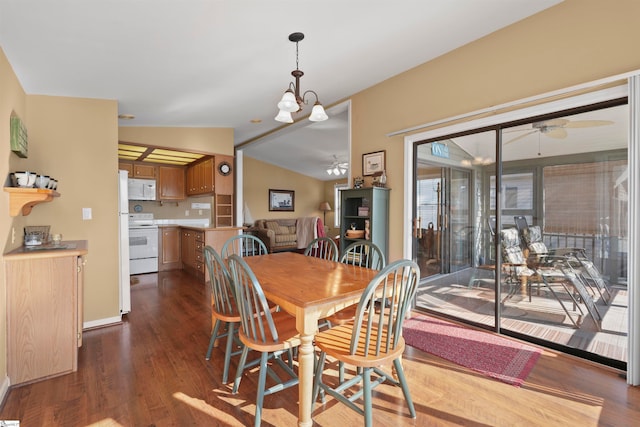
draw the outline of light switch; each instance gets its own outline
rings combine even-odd
[[[92,218],[92,209],[90,208],[82,208],[82,214],[83,220],[91,220]]]

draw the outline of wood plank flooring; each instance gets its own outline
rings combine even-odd
[[[132,287],[132,311],[121,325],[86,331],[76,373],[10,389],[0,412],[0,420],[20,420],[22,426],[244,426],[253,424],[256,372],[246,374],[237,395],[232,395],[230,386],[221,384],[223,347],[215,348],[210,362],[204,359],[211,327],[208,289],[180,271],[138,276],[139,282]],[[640,425],[640,388],[627,386],[621,373],[549,351],[545,351],[522,387],[518,388],[486,377],[423,352],[408,348],[403,359],[418,418],[410,419],[400,390],[388,385],[378,387],[374,400],[374,426],[568,426],[613,426]],[[295,426],[297,419],[297,387],[265,398],[262,426]],[[317,403],[313,415],[316,426],[362,425],[362,417],[329,397],[324,405]],[[325,374],[325,381],[331,381],[337,372],[330,370]]]

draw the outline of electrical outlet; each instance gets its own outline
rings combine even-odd
[[[185,210],[185,216],[189,216],[190,215],[190,211],[189,210]]]
[[[198,215],[200,215],[201,217],[202,213],[202,209],[199,209],[198,211]]]

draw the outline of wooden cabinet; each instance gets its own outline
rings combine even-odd
[[[128,172],[128,176],[131,177],[133,177],[133,163],[131,163],[119,162],[119,170],[125,170]]]
[[[83,303],[83,265],[82,256],[87,253],[87,241],[61,242],[67,248],[51,250],[32,250],[20,248],[5,255],[7,322],[7,371],[12,385],[20,384],[77,371],[78,349],[82,344]]]
[[[229,194],[220,194],[216,193],[215,198],[215,211],[214,215],[216,227],[228,227],[233,225],[233,195]]]
[[[160,200],[182,200],[186,198],[185,189],[185,168],[169,166],[158,166],[158,173],[159,177],[158,182],[158,195]]]
[[[352,189],[348,189],[340,191],[341,197],[341,240],[340,248],[341,252],[350,244],[359,239],[353,239],[346,236],[347,230],[353,227],[358,230],[365,230],[365,236],[379,247],[388,262],[388,234],[389,196],[390,188],[373,187],[372,188]]]
[[[152,179],[157,179],[157,166],[154,164],[138,162],[119,162],[119,170],[127,170],[129,173],[129,178]]]
[[[204,245],[204,231],[199,231],[192,229],[183,229],[181,233],[181,246],[182,264],[184,269],[195,275],[200,279],[204,279],[205,269],[204,262],[204,255],[203,251]]]
[[[163,271],[175,269],[180,269],[182,260],[181,255],[181,230],[179,226],[172,227],[159,227],[159,271]]]
[[[186,190],[187,188],[187,195],[200,195],[213,193],[215,188],[214,177],[214,157],[209,157],[209,158],[189,166],[187,169],[186,177],[187,183]]]

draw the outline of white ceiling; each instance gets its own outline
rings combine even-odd
[[[122,126],[230,127],[235,129],[235,143],[239,144],[266,134],[282,124],[273,120],[277,112],[276,104],[292,79],[290,73],[295,67],[295,44],[287,40],[290,32],[304,32],[305,38],[299,45],[299,67],[305,74],[301,81],[301,91],[313,89],[325,106],[333,105],[366,88],[556,4],[562,0],[421,0],[371,1],[237,0],[135,0],[0,0],[0,44],[26,93],[34,94],[118,100],[118,113],[136,115],[135,120],[119,122]],[[304,134],[289,137],[310,143],[279,148],[277,138],[270,137],[271,153],[280,153],[276,158],[293,160],[312,176],[327,178],[325,169],[333,154],[347,156],[346,141],[324,142],[336,139],[333,134],[318,141],[316,136],[325,125],[327,134],[339,128],[325,123],[304,129]],[[269,162],[263,151],[255,157]],[[322,149],[311,155],[311,146]],[[252,124],[251,119],[260,119],[262,123]]]

